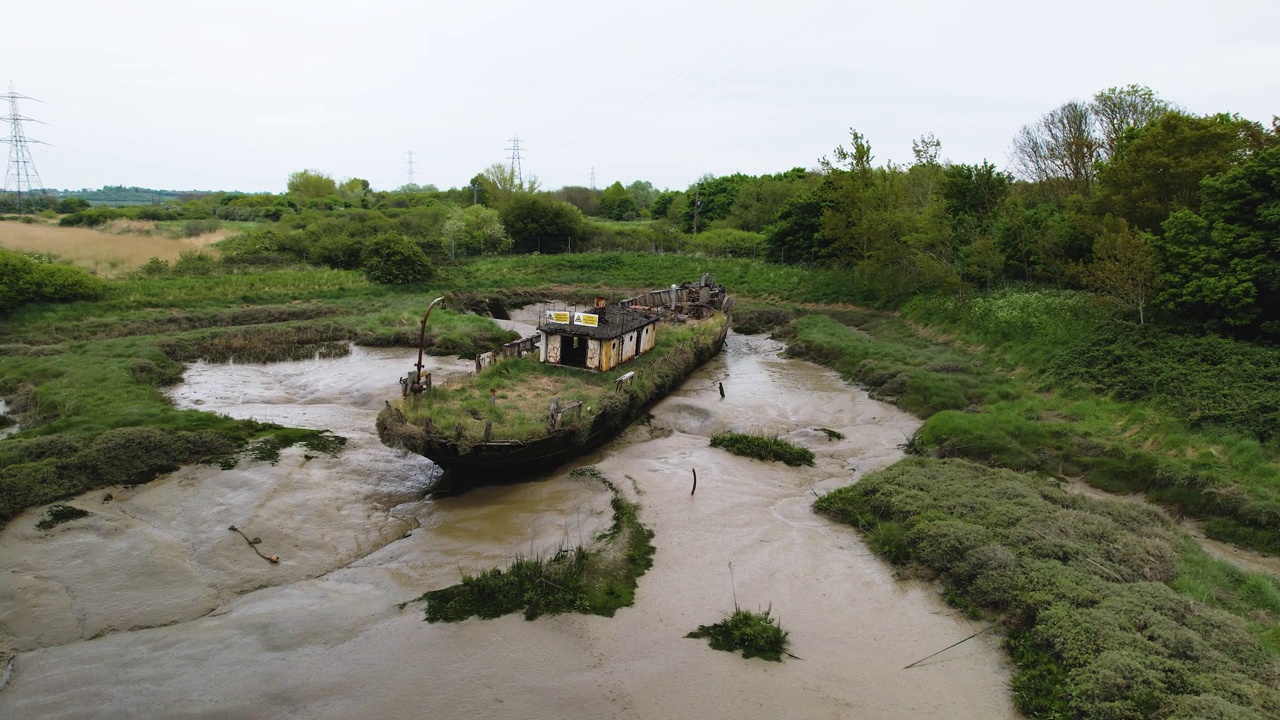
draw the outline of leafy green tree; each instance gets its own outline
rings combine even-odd
[[[1273,336],[1280,334],[1280,204],[1280,147],[1273,147],[1254,156],[1249,162],[1203,181],[1201,213],[1177,209],[1163,224],[1164,234],[1153,243],[1162,273],[1163,289],[1157,298],[1162,305],[1197,319],[1213,329],[1229,329],[1241,333],[1261,332]]]
[[[705,229],[718,220],[725,220],[731,214],[739,189],[753,179],[749,175],[735,174],[718,178],[710,175],[705,176],[701,181],[688,189],[685,194],[688,203],[683,210],[680,220],[682,232],[693,232],[696,215],[698,229]]]
[[[584,216],[595,216],[599,214],[600,191],[582,186],[566,186],[552,193],[552,197],[557,200],[571,204],[579,210]]]
[[[1159,233],[1164,220],[1173,212],[1180,209],[1199,211],[1201,180],[1224,171],[1244,161],[1261,146],[1265,132],[1259,124],[1226,114],[1200,117],[1176,111],[1167,113],[1142,127],[1128,130],[1122,138],[1112,158],[1101,166],[1099,203],[1102,208],[1122,217],[1141,230]]]
[[[637,208],[642,211],[650,210],[654,201],[659,193],[653,184],[649,181],[637,180],[626,187],[627,191]]]
[[[517,177],[513,167],[495,163],[484,170],[473,182],[483,189],[483,203],[495,209],[501,210],[518,194],[535,192],[541,187],[537,176]]]
[[[500,213],[502,223],[513,242],[514,251],[518,253],[556,253],[564,251],[568,246],[568,238],[582,238],[584,221],[578,208],[545,195],[522,194],[515,197]]]
[[[1153,237],[1150,233],[1134,232],[1126,221],[1108,215],[1102,222],[1102,233],[1094,245],[1095,262],[1083,267],[1082,272],[1087,285],[1115,298],[1127,307],[1137,311],[1140,324],[1145,324],[1146,308],[1154,294],[1160,279],[1152,243]]]
[[[809,174],[801,169],[799,174],[792,172],[749,179],[740,185],[729,213],[723,220],[724,226],[753,232],[762,232],[777,220],[785,204],[793,197],[817,186],[820,178]]]
[[[956,225],[973,231],[987,229],[994,218],[996,210],[1009,194],[1012,184],[1012,177],[998,170],[990,163],[985,161],[980,165],[966,165],[962,164],[948,165],[943,171],[939,189],[946,211],[954,220]]]
[[[768,259],[777,262],[805,262],[818,258],[827,258],[829,245],[822,236],[823,218],[823,202],[817,190],[790,198],[779,210],[776,220],[767,227],[764,232]]]
[[[1157,119],[1172,109],[1168,102],[1158,97],[1153,90],[1145,86],[1132,84],[1122,88],[1114,87],[1096,93],[1091,104],[1091,110],[1097,126],[1102,145],[1103,157],[1111,157],[1115,152],[1124,134],[1131,129],[1140,128]]]
[[[639,210],[631,195],[622,185],[620,181],[616,181],[604,190],[599,201],[599,209],[601,216],[614,220],[630,220],[637,217]]]
[[[674,201],[678,198],[682,197],[683,193],[676,191],[664,191],[657,195],[651,208],[651,216],[656,219],[663,218],[675,221],[670,212]]]
[[[441,243],[451,258],[506,253],[512,249],[513,242],[506,232],[497,210],[480,205],[475,205],[464,208],[453,207],[444,223],[441,232]]]
[[[287,187],[288,192],[304,200],[319,199],[337,195],[337,183],[328,175],[316,170],[303,170],[291,174],[288,180]]]

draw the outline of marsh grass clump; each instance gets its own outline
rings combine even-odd
[[[813,465],[814,456],[813,452],[778,438],[772,438],[736,433],[721,433],[711,438],[710,446],[722,448],[734,454],[769,461],[781,461],[790,466]]]
[[[1280,582],[1269,576],[1244,572],[1207,556],[1158,509],[1126,502],[1098,500],[1066,492],[1045,479],[956,460],[910,458],[818,499],[816,510],[862,529],[871,548],[894,564],[943,581],[949,601],[968,612],[988,614],[1006,629],[1008,648],[1018,668],[1012,682],[1016,703],[1031,717],[1113,718],[1198,717],[1203,708],[1216,707],[1214,717],[1280,717]]]
[[[640,523],[638,505],[623,498],[612,483],[593,467],[575,469],[574,476],[600,480],[612,493],[613,524],[597,538],[592,547],[561,548],[549,556],[518,557],[506,568],[493,568],[474,575],[463,575],[460,584],[426,593],[418,599],[426,602],[425,619],[430,622],[457,622],[473,616],[489,619],[520,611],[528,621],[545,614],[577,612],[611,617],[618,608],[633,604],[637,580],[652,566],[653,532]]]
[[[778,620],[771,616],[771,607],[760,613],[735,607],[733,613],[723,621],[709,625],[703,625],[687,634],[686,638],[706,638],[713,649],[731,652],[741,651],[744,658],[759,657],[763,659],[780,662],[788,644],[788,632],[782,629]]]
[[[82,518],[91,514],[87,511],[64,504],[58,504],[50,507],[46,510],[45,517],[38,522],[36,528],[42,531],[49,530],[63,523]]]

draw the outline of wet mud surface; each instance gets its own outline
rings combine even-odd
[[[450,498],[423,500],[433,469],[428,461],[384,448],[373,434],[373,418],[412,359],[403,351],[361,351],[339,360],[263,365],[194,365],[173,397],[178,405],[336,432],[350,441],[336,458],[289,449],[276,464],[246,461],[233,471],[194,466],[140,488],[94,491],[71,502],[93,514],[43,533],[36,530],[37,510],[13,520],[0,535],[0,647],[17,654],[8,683],[0,692],[0,717],[151,716],[557,718],[779,717],[942,718],[1016,718],[1008,688],[1009,668],[996,638],[985,634],[908,671],[901,668],[983,628],[952,613],[932,586],[897,580],[851,530],[812,514],[812,497],[893,462],[919,421],[852,388],[818,365],[777,358],[782,344],[760,337],[731,335],[724,351],[615,442],[573,465],[593,464],[641,507],[641,520],[656,532],[654,567],[640,579],[636,605],[610,618],[572,615],[427,625],[420,605],[396,606],[468,573],[590,539],[609,525],[609,493],[598,483],[559,471],[535,482],[488,487]],[[771,610],[791,636],[794,658],[778,665],[715,651],[684,634],[729,613],[735,604]],[[816,467],[797,468],[741,458],[707,446],[710,435],[727,430],[777,435],[815,451]],[[279,566],[263,562],[229,526],[262,538],[260,549],[283,558]],[[465,375],[470,362],[433,359],[437,380]],[[832,441],[818,427],[838,431],[846,438]]]

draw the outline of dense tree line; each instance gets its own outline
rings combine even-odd
[[[926,134],[914,142],[911,163],[876,163],[870,140],[856,131],[813,169],[796,168],[775,174],[704,176],[683,190],[660,190],[647,181],[615,182],[601,190],[577,186],[544,191],[535,177],[518,178],[509,166],[491,165],[460,187],[409,186],[378,192],[360,178],[338,181],[315,169],[292,174],[282,195],[217,193],[141,207],[90,208],[78,197],[57,202],[63,225],[98,225],[111,219],[256,221],[260,228],[232,241],[226,255],[231,263],[309,262],[336,267],[360,267],[371,241],[385,249],[391,237],[400,245],[400,262],[437,263],[483,254],[564,252],[609,249],[657,252],[695,252],[845,268],[871,301],[892,305],[918,293],[964,294],[1014,282],[1065,288],[1091,288],[1116,298],[1142,323],[1153,316],[1240,336],[1280,339],[1280,250],[1276,241],[1280,211],[1280,120],[1268,127],[1233,114],[1194,115],[1141,86],[1105,89],[1086,101],[1069,101],[1024,126],[1011,140],[1010,168],[943,161],[941,140]]]

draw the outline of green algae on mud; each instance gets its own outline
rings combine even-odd
[[[425,620],[432,622],[457,622],[473,616],[489,619],[520,611],[529,621],[542,615],[575,612],[612,617],[618,608],[632,605],[638,580],[652,565],[653,533],[639,521],[639,505],[624,498],[615,485],[592,466],[575,469],[570,476],[598,480],[612,493],[613,524],[597,537],[591,547],[561,548],[549,556],[518,557],[506,568],[494,568],[475,575],[464,575],[460,584],[428,592],[415,600],[426,602]]]

